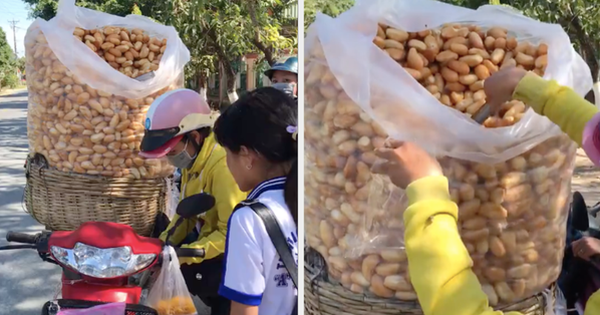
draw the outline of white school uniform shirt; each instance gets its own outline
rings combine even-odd
[[[259,315],[286,315],[291,313],[297,301],[297,290],[288,272],[280,258],[269,236],[262,220],[250,207],[246,206],[235,211],[229,219],[225,251],[225,266],[219,292],[221,296],[239,303],[259,307]],[[285,177],[279,177],[264,182],[259,185],[248,195],[248,199],[254,199],[262,203],[273,212],[287,241],[297,265],[298,261],[298,243],[297,228],[292,216],[284,200],[284,193]]]

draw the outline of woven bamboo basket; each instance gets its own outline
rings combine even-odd
[[[164,178],[147,179],[113,178],[61,172],[48,167],[44,157],[40,155],[27,159],[26,172],[25,203],[27,211],[40,223],[46,226],[50,231],[76,230],[82,223],[92,221],[106,221],[129,225],[141,236],[151,236],[157,215],[166,209],[169,188],[168,179]]]
[[[424,315],[417,301],[402,301],[395,299],[386,299],[378,297],[370,297],[363,294],[357,294],[347,289],[338,283],[329,281],[325,260],[315,251],[310,248],[306,254],[305,274],[304,278],[305,286],[304,294],[305,298],[305,314],[316,315],[386,315],[391,314]],[[501,306],[495,308],[505,312],[516,311],[524,315],[545,315],[548,304],[553,306],[556,292],[553,284],[547,291],[510,305]]]

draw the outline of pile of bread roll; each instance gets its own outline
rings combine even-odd
[[[317,42],[306,56],[305,165],[305,215],[308,245],[320,252],[326,259],[330,276],[354,292],[404,300],[415,300],[416,296],[410,283],[402,240],[404,232],[402,214],[406,207],[406,201],[401,191],[386,180],[372,174],[369,169],[376,159],[374,149],[382,146],[388,136],[383,127],[348,97],[328,66],[321,46]],[[450,182],[451,197],[459,206],[459,232],[474,262],[474,269],[492,305],[511,303],[539,293],[557,279],[560,271],[565,237],[565,225],[576,146],[565,134],[541,143],[528,151],[501,163],[490,165],[444,157],[438,157]],[[543,74],[547,64],[547,45],[519,41],[497,26],[483,31],[479,26],[454,24],[437,29],[412,33],[379,24],[374,43],[400,65],[444,106],[452,107],[470,117],[485,104],[486,97],[482,81],[503,67],[515,66]],[[488,128],[509,126],[518,122],[528,108],[522,102],[514,100],[505,104],[499,115],[487,119],[483,125]]]
[[[145,114],[152,102],[159,96],[167,91],[180,87],[182,82],[174,82],[157,92],[138,99],[130,99],[107,92],[94,89],[71,72],[55,55],[49,46],[43,32],[39,33],[26,43],[26,66],[29,95],[28,118],[28,135],[31,154],[39,153],[45,156],[50,166],[60,171],[111,177],[152,178],[172,175],[174,168],[165,160],[148,160],[139,156],[139,146],[144,133],[144,124]],[[158,69],[162,55],[167,46],[166,40],[151,37],[139,28],[131,30],[114,26],[109,26],[88,31],[77,27],[72,34],[84,43],[102,59],[123,75],[135,78]]]

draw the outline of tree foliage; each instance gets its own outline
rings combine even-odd
[[[294,0],[240,0],[236,1],[226,0],[171,0],[170,5],[171,14],[165,19],[166,23],[176,27],[183,41],[191,52],[191,61],[186,72],[189,80],[195,80],[200,89],[206,86],[208,74],[220,72],[227,75],[227,92],[235,98],[235,82],[237,71],[235,64],[246,54],[252,52],[259,52],[269,64],[273,63],[280,51],[293,48],[297,45],[297,27],[287,27],[294,21],[285,15],[285,10],[296,3]]]
[[[146,0],[76,0],[76,5],[83,7],[116,15],[123,16],[130,14],[138,14],[135,12],[139,10],[139,14],[151,17],[162,17],[169,12],[164,11],[165,5],[165,1]],[[58,0],[22,0],[31,6],[30,16],[34,18],[41,18],[48,20],[55,16],[58,5]]]
[[[354,0],[305,0],[304,5],[304,11],[305,29],[313,23],[316,17],[317,12],[320,12],[330,16],[335,17],[341,13],[351,8],[354,4]]]
[[[4,30],[0,26],[0,88],[7,86],[11,86],[15,84],[16,80],[17,60],[13,51],[10,45],[7,40]]]
[[[23,73],[25,72],[26,62],[26,57],[24,56],[19,58],[16,61],[16,67]]]

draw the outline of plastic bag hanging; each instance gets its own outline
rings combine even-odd
[[[162,255],[162,264],[160,273],[149,293],[147,300],[145,304],[157,310],[160,315],[198,315],[191,296],[187,288],[185,280],[181,271],[179,261],[176,253],[173,247],[169,246],[165,246]]]

